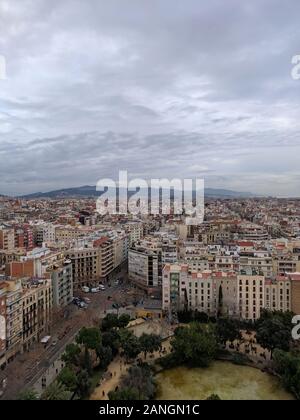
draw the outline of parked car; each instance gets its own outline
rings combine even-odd
[[[90,292],[90,288],[85,286],[84,287],[83,285],[82,290],[84,293],[89,293]]]
[[[86,304],[90,304],[91,302],[92,301],[88,298],[87,297],[83,298],[83,300]]]

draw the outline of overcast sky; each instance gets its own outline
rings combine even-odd
[[[7,80],[0,80],[0,193],[20,194],[88,184],[95,185],[98,179],[105,177],[117,178],[119,170],[128,170],[131,177],[196,177],[205,179],[206,186],[284,196],[300,194],[300,81],[291,79],[292,57],[300,53],[300,0],[208,0],[0,0],[0,54],[7,59]]]

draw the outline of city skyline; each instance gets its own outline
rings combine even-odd
[[[299,53],[299,2],[290,0],[285,8],[280,1],[254,1],[247,5],[231,0],[225,3],[215,0],[200,6],[198,2],[140,1],[120,2],[80,2],[76,0],[60,2],[3,1],[0,6],[0,54],[6,59],[6,80],[0,80],[0,137],[1,170],[0,193],[18,195],[84,185],[95,185],[101,177],[114,177],[116,170],[125,169],[138,177],[203,177],[208,187],[252,192],[256,194],[286,197],[300,195],[300,172],[298,168],[299,143],[299,94],[300,82],[292,78],[292,57]]]

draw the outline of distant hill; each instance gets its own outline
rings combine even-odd
[[[95,186],[80,186],[82,187],[69,188],[51,191],[45,193],[39,192],[23,196],[22,198],[29,199],[54,198],[91,197],[96,197],[100,195]],[[254,197],[254,194],[247,192],[239,192],[223,189],[205,188],[205,196],[208,198],[241,198]]]

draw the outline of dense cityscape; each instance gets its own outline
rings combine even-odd
[[[66,401],[69,406],[68,417],[79,416],[78,404],[89,401],[82,416],[110,415],[128,419],[148,415],[204,415],[206,401],[300,400],[300,103],[299,0],[209,0],[0,0],[0,402],[42,401]],[[210,405],[208,417],[215,414]]]
[[[0,202],[0,288],[1,332],[0,339],[1,393],[3,398],[18,398],[24,389],[40,398],[60,378],[69,364],[65,357],[66,347],[72,345],[85,328],[94,328],[115,318],[126,320],[127,332],[139,337],[156,337],[160,343],[150,349],[150,363],[156,363],[153,353],[158,350],[160,357],[169,352],[174,332],[185,316],[209,320],[226,320],[243,324],[250,331],[266,312],[300,314],[300,200],[267,198],[206,199],[205,220],[201,225],[186,226],[184,216],[166,215],[144,216],[97,214],[95,198],[20,199],[1,197]],[[134,366],[141,350],[128,355],[124,348],[109,355],[107,365],[101,363],[108,355],[99,356],[101,369],[94,387],[89,383],[87,394],[92,398],[107,399],[122,378],[107,378],[107,374],[120,358],[125,357],[128,366]],[[264,348],[244,340],[242,345],[228,347],[228,351],[240,352],[249,358],[249,362],[270,368],[272,346]],[[291,341],[291,319],[287,338]],[[232,335],[237,327],[230,326]]]

